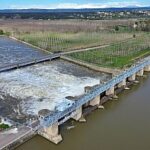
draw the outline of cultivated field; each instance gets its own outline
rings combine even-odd
[[[150,55],[150,34],[148,33],[144,35],[139,37],[135,37],[134,39],[128,41],[115,44],[111,44],[110,46],[104,48],[92,50],[90,51],[78,52],[70,54],[67,55],[67,56],[84,62],[93,64],[99,66],[115,68],[122,68],[126,66],[130,66],[134,61],[147,55]]]
[[[11,35],[21,40],[29,43],[52,52],[59,52],[85,48],[90,47],[102,45],[109,44],[122,41],[127,40],[132,38],[134,33],[130,31],[135,21],[136,20],[120,20],[100,21],[66,20],[44,21],[38,20],[2,20],[4,21],[0,21],[0,25],[2,29],[11,33]],[[116,32],[114,28],[118,25],[128,27],[128,31],[124,31],[124,30]],[[143,34],[141,33],[137,33],[137,36]]]
[[[102,32],[88,32],[68,33],[55,33],[50,32],[46,33],[38,32],[39,33],[22,34],[16,35],[17,38],[23,41],[27,42],[31,44],[47,50],[53,52],[59,52],[68,51],[72,50],[79,49],[96,46],[103,45],[112,44],[110,43],[118,42],[130,39],[133,37],[133,33],[120,33]]]

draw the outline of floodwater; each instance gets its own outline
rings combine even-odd
[[[0,37],[0,67],[8,66],[9,65],[26,61],[29,61],[37,59],[40,57],[48,55],[47,54],[47,53],[34,48],[22,43],[6,37]]]
[[[48,109],[52,111],[58,106],[64,107],[60,103],[65,105],[68,103],[72,103],[72,101],[66,99],[67,96],[78,96],[84,94],[84,87],[89,86],[93,86],[100,83],[100,81],[107,81],[112,77],[108,74],[102,73],[98,73],[71,63],[61,60],[55,60],[57,61],[48,62],[35,65],[6,72],[0,74],[0,111],[2,116],[12,118],[10,119],[22,118],[23,121],[25,116],[37,116],[39,111],[43,109]]]
[[[97,110],[88,116],[87,117],[87,123],[75,123],[74,121],[75,128],[70,130],[65,129],[72,123],[68,123],[63,126],[61,130],[64,139],[62,143],[58,145],[53,144],[43,138],[39,136],[34,137],[34,138],[20,146],[15,150],[42,150],[40,149],[47,150],[150,150],[150,116],[149,118],[150,112],[150,73],[147,78],[140,79],[140,84],[134,85],[130,90],[122,92],[119,96],[119,100],[115,101],[110,101],[105,104],[105,110]]]

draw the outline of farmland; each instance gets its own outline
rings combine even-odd
[[[10,32],[10,34],[18,39],[47,50],[51,52],[61,52],[91,47],[108,44],[112,44],[113,43],[122,41],[127,40],[132,38],[134,33],[132,29],[133,23],[134,25],[135,20],[117,20],[105,21],[107,20],[100,21],[66,20],[47,21],[33,20],[26,20],[28,21],[20,20],[11,21],[13,20],[8,20],[6,21],[0,21],[1,28],[5,31]],[[118,25],[122,27],[120,31],[116,31],[116,26]],[[137,36],[142,34],[143,33],[137,32]]]
[[[54,33],[50,32],[48,33],[44,33],[38,32],[40,33],[26,34],[20,34],[19,36],[15,36],[19,39],[23,41],[27,42],[31,44],[47,50],[53,52],[59,52],[68,51],[72,50],[79,49],[96,46],[114,43],[115,42],[117,42],[129,39],[133,37],[133,34],[131,33],[112,33],[100,32],[102,33],[97,32],[87,33],[88,32],[70,33]]]
[[[130,66],[134,61],[145,56],[146,55],[150,55],[150,42],[149,44],[150,38],[150,34],[146,34],[140,37],[137,37],[133,39],[128,41],[115,44],[111,44],[110,46],[104,48],[92,50],[90,51],[78,52],[67,55],[67,56],[77,60],[92,64],[98,66],[114,68],[122,68],[126,66]]]

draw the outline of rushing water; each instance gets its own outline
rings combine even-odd
[[[87,116],[87,123],[77,123],[73,122],[76,128],[69,130],[66,129],[70,123],[63,126],[62,131],[64,140],[61,144],[55,145],[51,143],[43,138],[39,136],[35,137],[21,146],[16,149],[19,150],[42,150],[40,149],[47,150],[84,150],[82,149],[89,150],[150,150],[150,116],[149,118],[150,110],[150,75],[148,75],[148,78],[140,79],[140,83],[132,87],[131,90],[125,91],[119,95],[119,101],[111,101],[105,104],[105,110],[97,110],[93,113]]]
[[[100,81],[104,81],[109,80],[111,76],[107,74],[102,73],[98,73],[90,70],[68,62],[61,60],[56,61],[48,62],[35,65],[8,72],[0,73],[0,109],[1,115],[11,117],[13,120],[21,116],[23,122],[22,114],[26,116],[31,115],[36,116],[41,109],[48,109],[53,111],[56,107],[61,106],[61,110],[65,107],[67,103],[72,103],[72,101],[66,99],[65,97],[70,96],[78,96],[84,93],[84,87],[88,86],[92,86],[100,83]],[[5,109],[8,108],[10,109]]]

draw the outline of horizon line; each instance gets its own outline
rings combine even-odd
[[[115,9],[126,8],[132,8],[130,9],[136,8],[134,9],[139,8],[150,8],[150,6],[131,6],[127,7],[109,7],[101,8],[103,7],[91,8],[93,7],[89,8],[31,8],[33,7],[29,8],[3,8],[1,9],[0,7],[0,10],[28,10],[32,9],[37,10],[61,10],[59,9],[63,10],[72,9],[78,10],[83,9],[110,9],[117,8]]]

